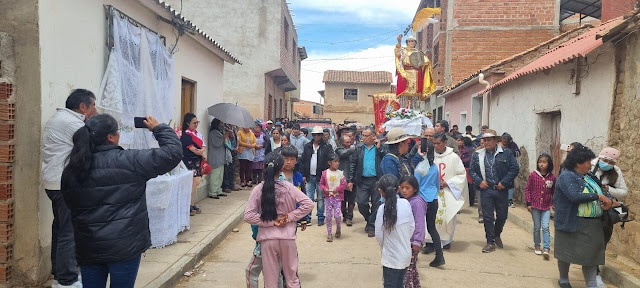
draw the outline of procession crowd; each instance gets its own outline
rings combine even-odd
[[[118,123],[110,114],[97,114],[93,92],[78,88],[68,97],[65,108],[59,108],[45,126],[43,136],[43,176],[46,192],[52,202],[53,213],[51,261],[55,287],[105,287],[108,277],[112,287],[133,287],[142,255],[151,245],[145,191],[147,181],[172,170],[182,161],[193,174],[193,194],[204,174],[209,174],[209,197],[217,199],[245,187],[253,188],[243,218],[251,225],[256,243],[246,274],[248,287],[258,287],[258,276],[263,273],[266,287],[299,287],[296,233],[312,225],[313,208],[317,227],[326,225],[327,243],[342,237],[341,224],[352,226],[355,206],[365,220],[364,231],[381,245],[384,287],[421,287],[416,265],[420,253],[436,255],[429,265],[435,267],[445,265],[444,251],[453,246],[458,213],[466,206],[478,206],[479,220],[484,226],[486,243],[481,252],[490,253],[504,247],[501,235],[513,200],[514,182],[520,168],[516,159],[521,153],[508,132],[501,135],[483,125],[480,135],[473,135],[471,125],[462,133],[444,121],[438,121],[433,128],[423,128],[423,135],[409,135],[401,128],[394,128],[382,135],[377,135],[372,127],[340,127],[335,140],[331,130],[317,126],[308,131],[284,118],[274,122],[257,119],[253,128],[238,128],[216,119],[211,120],[207,142],[197,129],[200,122],[194,114],[184,114],[182,129],[177,131],[149,116],[142,122],[158,141],[159,149],[121,149]],[[539,155],[535,171],[530,174],[525,189],[526,204],[534,223],[534,253],[550,260],[550,210],[555,209],[555,231],[554,256],[558,261],[559,287],[570,287],[568,273],[570,264],[582,265],[587,287],[604,287],[597,266],[604,264],[604,251],[612,234],[614,221],[607,218],[612,208],[620,206],[627,193],[622,171],[615,165],[621,153],[613,147],[604,148],[598,156],[579,142],[569,146],[563,163],[554,163],[548,154]],[[201,212],[192,193],[190,212],[192,216]],[[235,164],[239,163],[240,185],[236,185]],[[556,164],[561,166],[559,175],[554,174]]]

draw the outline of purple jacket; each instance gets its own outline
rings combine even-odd
[[[424,221],[427,209],[427,204],[422,197],[416,194],[408,200],[410,204],[414,218],[415,224],[415,229],[413,234],[411,238],[411,242],[412,246],[418,246],[422,247],[425,237],[425,221]]]

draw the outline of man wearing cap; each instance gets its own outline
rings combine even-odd
[[[476,190],[481,193],[481,201],[487,245],[481,251],[487,253],[495,251],[495,247],[503,248],[503,243],[500,237],[508,215],[508,189],[514,186],[514,181],[519,172],[519,166],[512,151],[507,148],[503,148],[497,144],[499,138],[495,130],[488,129],[481,135],[484,142],[484,148],[475,152],[473,156],[469,172],[473,180]]]
[[[317,203],[317,210],[318,226],[323,226],[325,217],[324,212],[324,202],[323,193],[319,188],[320,177],[323,171],[329,168],[328,159],[329,154],[332,153],[331,146],[327,144],[323,140],[323,129],[319,126],[315,126],[311,133],[314,140],[304,145],[301,169],[306,185],[306,190],[307,196],[313,200],[315,199]],[[311,212],[308,217],[308,223],[311,223]]]
[[[268,136],[271,137],[271,133],[273,130],[273,128],[274,124],[272,120],[268,120],[266,123],[266,126],[265,131]]]
[[[458,154],[458,151],[456,139],[449,134],[449,125],[448,121],[444,120],[439,120],[441,121],[437,121],[434,127],[436,133],[443,133],[448,136],[447,139],[447,145],[445,146],[452,148],[453,152],[457,154]]]
[[[365,230],[368,234],[368,237],[375,237],[375,220],[381,197],[378,191],[375,190],[376,181],[383,175],[380,169],[380,163],[385,154],[381,146],[381,142],[377,139],[373,128],[367,127],[362,132],[362,137],[363,143],[359,143],[356,147],[356,150],[351,158],[351,162],[348,177],[348,190],[355,191],[356,191],[356,201],[359,211],[366,220],[366,225]],[[356,183],[355,190],[353,190]]]
[[[403,129],[398,127],[390,130],[387,135],[387,143],[389,146],[389,151],[383,158],[380,164],[383,175],[386,174],[392,174],[399,180],[405,176],[412,176],[414,172],[414,166],[424,159],[418,153],[413,157],[410,163],[406,157],[409,152],[409,143],[414,136],[405,133]]]

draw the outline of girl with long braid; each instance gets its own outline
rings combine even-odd
[[[264,166],[264,181],[256,186],[251,193],[244,214],[244,219],[247,223],[259,226],[256,241],[260,243],[265,287],[269,288],[278,287],[278,280],[280,272],[279,263],[281,263],[285,278],[287,287],[296,288],[301,286],[297,275],[298,267],[297,249],[295,241],[296,237],[296,221],[306,216],[313,208],[314,204],[309,198],[292,184],[286,181],[279,180],[281,170],[284,164],[284,157],[279,153],[272,152],[265,157]]]

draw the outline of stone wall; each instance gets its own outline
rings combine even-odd
[[[608,247],[610,252],[626,256],[640,263],[640,219],[637,218],[640,213],[640,165],[640,129],[640,108],[640,95],[638,89],[640,85],[640,62],[636,59],[640,59],[640,37],[636,34],[631,34],[616,50],[616,84],[611,114],[609,134],[609,146],[615,147],[621,151],[621,157],[617,164],[622,170],[628,189],[628,195],[624,201],[631,209],[631,216],[636,220],[625,225],[626,229],[615,228],[613,237]]]

